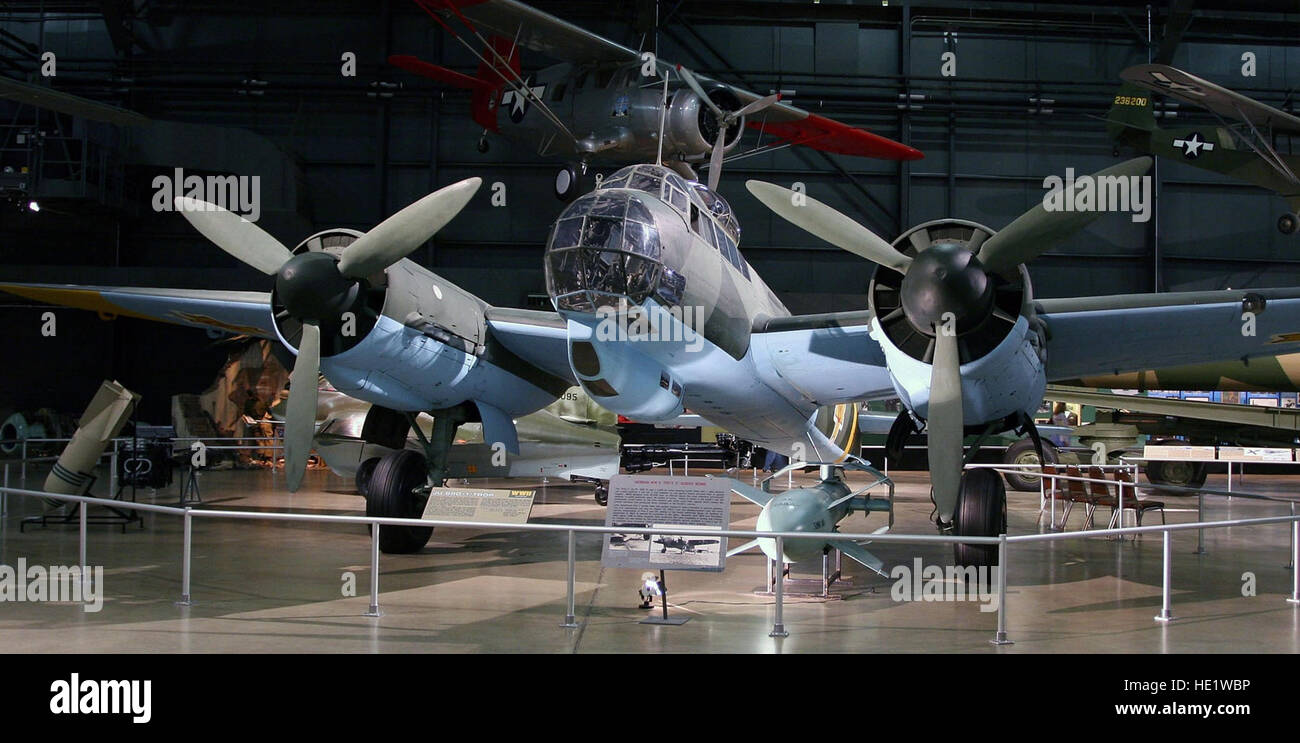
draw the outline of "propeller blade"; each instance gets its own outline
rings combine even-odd
[[[720,121],[726,116],[725,112],[715,104],[707,94],[695,75],[682,65],[677,65],[677,71],[690,89],[695,92],[701,101],[710,108]]]
[[[932,369],[929,404],[927,414],[927,431],[929,464],[934,495],[940,518],[946,522],[950,521],[955,510],[960,486],[963,462],[962,444],[964,428],[961,378],[957,335],[941,332],[936,335],[936,346]]]
[[[742,117],[748,116],[763,110],[778,102],[781,98],[781,93],[775,93],[755,100],[735,111],[729,113],[724,117],[724,121],[729,124]]]
[[[318,381],[321,337],[319,327],[304,322],[297,357],[292,374],[290,392],[286,407],[284,436],[286,477],[290,492],[296,492],[300,487],[314,436],[317,409]]]
[[[219,206],[188,197],[177,197],[174,201],[175,207],[193,227],[218,247],[242,262],[268,275],[273,275],[293,256],[291,251],[276,239],[255,224]]]
[[[799,194],[789,189],[757,180],[748,180],[746,185],[751,194],[782,218],[818,237],[849,252],[876,263],[904,272],[911,260],[877,235],[836,210],[805,194]]]
[[[1013,273],[1018,265],[1026,263],[1088,224],[1104,213],[1099,211],[1048,211],[1041,202],[982,243],[978,257],[989,270],[1004,274]],[[1128,178],[1146,173],[1152,163],[1152,158],[1144,156],[1132,159],[1103,170],[1090,176],[1095,183],[1097,179],[1113,176]],[[1073,201],[1075,190],[1063,193],[1063,199]],[[1077,188],[1082,179],[1076,181]]]
[[[422,198],[385,220],[352,243],[344,250],[338,265],[339,272],[350,278],[363,278],[382,271],[408,255],[435,234],[465,207],[481,185],[481,178],[473,177],[450,185]]]
[[[725,141],[727,129],[725,126],[720,126],[718,135],[711,152],[708,177],[708,189],[716,192],[721,173],[725,147]]]

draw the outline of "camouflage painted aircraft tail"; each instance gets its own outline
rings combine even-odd
[[[1106,118],[1107,132],[1108,136],[1119,144],[1136,146],[1142,151],[1146,151],[1150,134],[1158,129],[1155,121],[1153,103],[1150,92],[1135,84],[1126,82],[1117,90]]]

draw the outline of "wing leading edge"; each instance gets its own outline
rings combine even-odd
[[[94,311],[105,317],[124,316],[267,338],[276,338],[271,314],[269,294],[261,292],[120,287],[105,287],[14,283],[0,285],[0,291],[48,304]]]

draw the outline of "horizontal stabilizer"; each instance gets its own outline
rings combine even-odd
[[[726,554],[727,557],[731,557],[737,554],[742,553],[755,548],[759,546],[759,540],[755,539],[745,543],[738,547],[729,550]]]
[[[751,485],[732,479],[731,484],[732,491],[755,504],[760,506],[764,506],[772,499],[773,494],[764,491]]]
[[[388,58],[388,63],[402,69],[447,85],[462,89],[491,91],[493,87],[490,83],[481,79],[460,73],[445,67],[426,62],[412,55],[393,55]]]

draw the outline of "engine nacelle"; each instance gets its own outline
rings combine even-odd
[[[1039,407],[1046,387],[1045,367],[1038,351],[1040,337],[1025,318],[1021,316],[999,345],[989,353],[961,366],[963,405],[963,418],[969,427],[1004,419],[1020,411],[1031,413]],[[904,405],[923,419],[927,418],[932,370],[931,365],[904,352],[890,340],[873,317],[869,333],[882,346],[894,387]]]
[[[689,89],[681,89],[673,93],[665,123],[664,140],[664,151],[681,157],[687,160],[698,160],[706,158],[712,151],[718,135],[717,117],[709,107],[702,103],[698,95]],[[738,98],[725,88],[716,88],[708,92],[713,102],[725,111],[733,111],[743,107]],[[746,122],[742,116],[729,126],[723,151],[729,152],[739,143]]]
[[[963,419],[969,428],[1008,418],[1021,411],[1032,414],[1040,404],[1045,387],[1046,346],[1041,323],[1033,311],[1032,289],[1028,273],[1022,265],[1013,278],[990,274],[992,311],[956,322],[951,330],[957,334],[963,398]],[[935,340],[932,329],[920,330],[907,318],[902,303],[902,274],[881,266],[874,274],[868,294],[873,315],[868,331],[883,349],[892,383],[905,406],[923,419],[927,417]],[[935,245],[954,245],[978,254],[979,245],[994,234],[988,227],[964,220],[947,219],[921,224],[898,238],[893,245],[903,253],[913,257]]]
[[[493,400],[509,415],[529,413],[550,403],[566,383],[538,372],[536,380],[526,381],[493,362],[495,345],[488,335],[485,314],[487,305],[480,299],[412,261],[404,260],[363,281],[347,318],[321,325],[321,370],[339,392],[395,410],[424,411],[450,407],[469,400]],[[337,255],[362,233],[335,228],[313,235],[295,248],[295,253],[320,251]],[[302,323],[287,315],[273,293],[272,302],[279,339],[296,355],[301,336]]]

